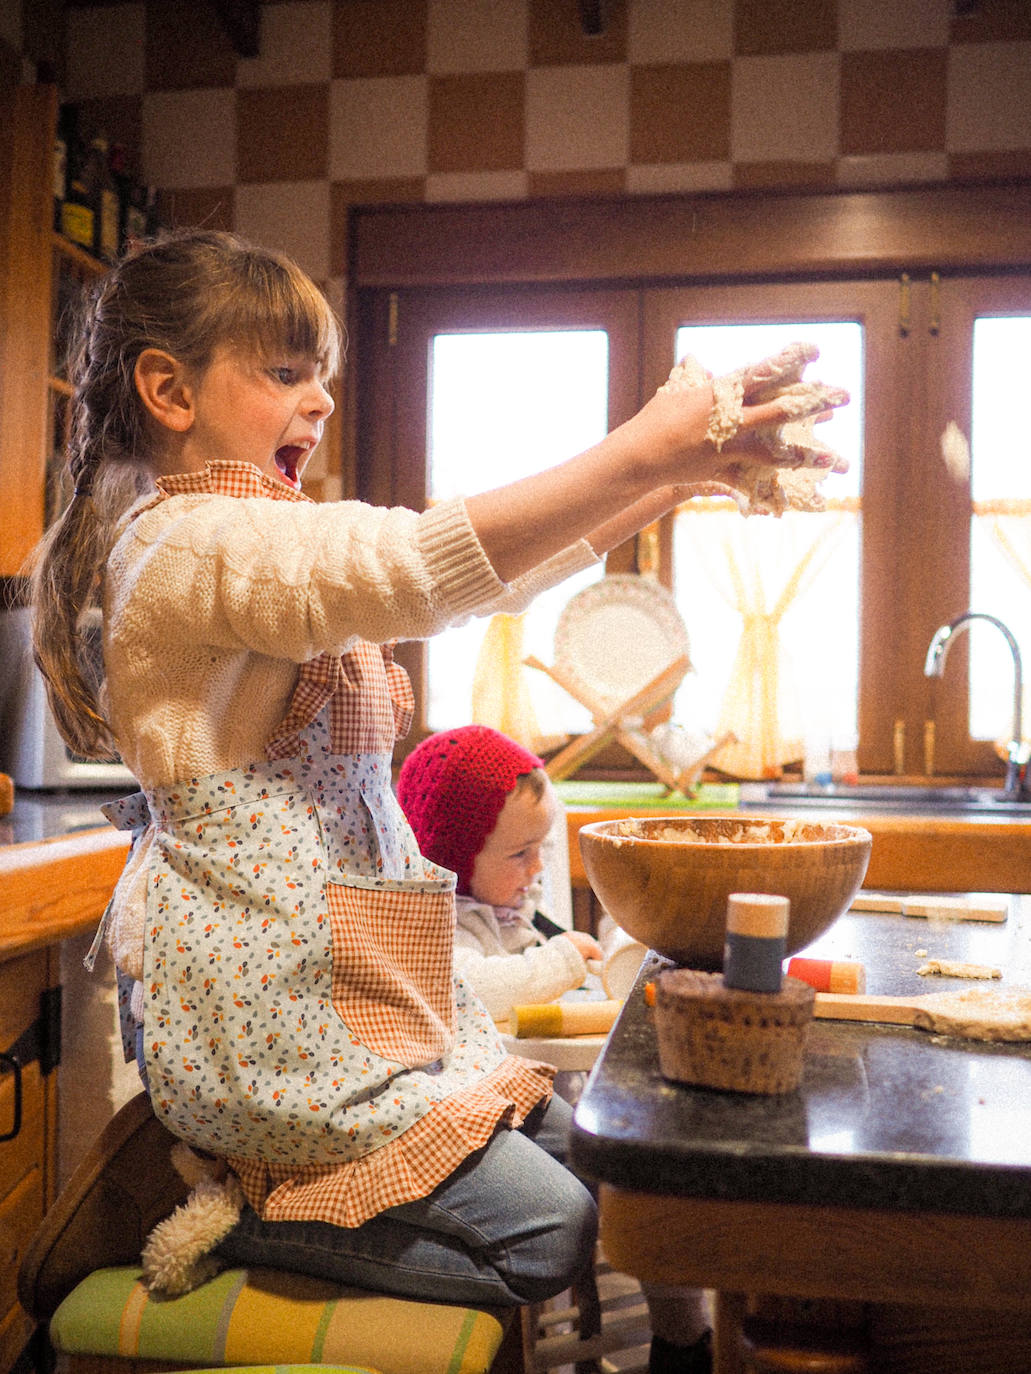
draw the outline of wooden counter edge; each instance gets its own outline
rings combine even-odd
[[[863,814],[855,805],[836,814],[781,810],[768,813],[782,819],[798,814],[827,824],[836,820],[868,828],[874,841],[864,886],[873,890],[923,892],[1031,892],[1031,821],[980,816],[965,818]],[[571,881],[574,887],[589,887],[578,842],[579,829],[588,824],[643,815],[660,815],[659,810],[637,811],[625,808],[566,808]],[[733,815],[741,819],[754,819],[765,813],[712,810],[701,814]]]
[[[731,1292],[761,1292],[801,1297],[1031,1312],[1031,1294],[1023,1278],[1031,1235],[1031,1219],[733,1201],[643,1193],[602,1184],[600,1192],[601,1241],[610,1265],[647,1282],[715,1288]]]
[[[128,847],[128,835],[107,827],[78,832],[67,836],[0,847],[0,960],[92,929],[100,919],[121,872]]]

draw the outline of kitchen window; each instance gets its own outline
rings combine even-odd
[[[933,630],[970,607],[1004,619],[1026,650],[1031,643],[1031,490],[1027,433],[1011,420],[1020,385],[1013,375],[1031,331],[1031,279],[1008,273],[947,274],[922,269],[858,277],[843,274],[708,284],[645,281],[583,286],[542,282],[361,291],[358,388],[359,445],[371,461],[360,472],[360,495],[420,506],[433,497],[434,377],[441,375],[439,348],[467,347],[484,354],[508,334],[570,345],[578,335],[604,335],[609,428],[631,413],[662,381],[685,346],[718,372],[733,355],[734,338],[760,327],[743,350],[748,358],[824,329],[823,357],[808,374],[848,385],[855,396],[841,434],[827,437],[851,458],[851,476],[827,479],[828,515],[744,520],[713,502],[694,502],[608,562],[617,571],[642,565],[674,590],[688,629],[697,668],[677,695],[676,717],[688,725],[716,729],[748,609],[728,598],[727,537],[733,538],[738,588],[780,543],[780,570],[764,592],[763,613],[776,612],[786,576],[810,584],[778,626],[795,698],[779,727],[796,754],[809,724],[857,747],[860,771],[882,775],[992,776],[1003,771],[996,744],[1009,738],[1013,668],[1003,639],[984,625],[958,640],[942,680],[925,679],[922,665]],[[405,650],[416,680],[424,730],[468,716],[470,646],[464,664],[441,643]],[[490,436],[512,421],[497,398],[477,417],[482,487],[519,475]],[[575,588],[567,584],[527,617],[528,651],[548,660],[554,615]],[[540,706],[542,733],[564,733],[589,724]],[[531,419],[531,437],[519,444],[544,466],[560,455],[532,438],[549,424]],[[537,386],[512,374],[516,407],[531,414]],[[446,696],[435,695],[434,679],[450,678]],[[570,370],[567,394],[581,391]],[[751,344],[766,335],[772,348]]]

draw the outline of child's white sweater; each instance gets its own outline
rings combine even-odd
[[[547,940],[532,924],[540,893],[531,892],[519,910],[498,908],[461,894],[456,898],[455,969],[472,987],[495,1020],[507,1020],[512,1006],[556,1000],[567,991],[582,985],[587,974],[586,963],[572,942],[560,935]]]

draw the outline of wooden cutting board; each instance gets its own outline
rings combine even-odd
[[[966,987],[960,989],[915,996],[816,993],[813,1013],[817,1018],[905,1025],[932,1032],[980,1041],[1013,1042],[1031,1041],[1031,988]]]

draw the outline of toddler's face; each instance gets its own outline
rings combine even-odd
[[[476,859],[470,883],[471,893],[477,901],[500,907],[517,907],[521,905],[532,882],[543,866],[540,852],[552,826],[556,804],[554,793],[549,786],[538,799],[528,787],[523,785],[508,795],[494,828]]]

